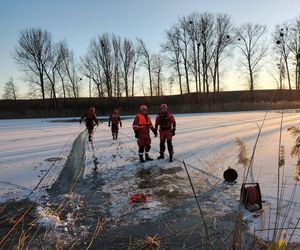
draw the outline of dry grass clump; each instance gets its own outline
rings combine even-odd
[[[249,164],[250,160],[250,158],[249,158],[246,146],[240,139],[240,138],[237,137],[236,140],[236,142],[239,147],[238,160],[238,164],[240,164],[244,167],[245,167]]]
[[[290,133],[291,131],[292,136],[297,138],[295,140],[295,144],[293,147],[291,152],[291,156],[298,159],[297,164],[294,169],[294,179],[296,182],[300,181],[300,129],[297,127],[293,127],[295,126],[287,128]]]
[[[292,149],[291,154],[291,156],[299,159],[300,157],[300,129],[296,127],[292,126],[294,127],[290,127],[286,130],[288,131],[293,135],[291,136],[296,137],[295,144]]]
[[[244,143],[241,139],[237,137],[236,139],[236,143],[239,147],[238,154],[238,164],[240,164],[242,165],[244,169],[243,182],[245,182],[247,177],[246,174],[249,167],[250,161],[250,159],[248,155],[248,151],[246,145]]]
[[[143,241],[143,247],[140,249],[160,249],[160,240],[157,236],[156,234],[154,237],[149,236],[145,237],[145,239]]]
[[[278,166],[281,167],[285,165],[285,150],[283,145],[280,146],[279,155],[279,159]]]
[[[255,241],[255,247],[259,249],[265,249],[269,246],[268,245],[263,239],[259,238],[258,237]]]
[[[294,179],[296,182],[300,181],[300,160],[298,160],[298,162],[294,169]]]

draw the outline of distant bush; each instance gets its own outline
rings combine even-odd
[[[178,113],[209,112],[244,111],[249,110],[283,109],[291,109],[300,108],[300,91],[296,90],[257,90],[255,91],[233,91],[203,94],[197,93],[169,96],[140,97],[102,98],[81,98],[57,99],[55,103],[54,100],[48,99],[44,101],[42,99],[28,100],[0,100],[0,118],[31,118],[54,117],[79,117],[89,106],[95,106],[97,110],[97,115],[109,115],[114,108],[118,108],[122,115],[131,115],[137,112],[141,104],[146,104],[152,114],[158,112],[161,103],[167,103],[171,112]]]

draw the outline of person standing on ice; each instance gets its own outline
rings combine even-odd
[[[151,147],[150,128],[153,133],[154,133],[155,137],[157,136],[157,130],[155,130],[151,122],[151,118],[148,114],[147,106],[145,105],[141,105],[140,107],[140,111],[136,116],[133,123],[133,129],[135,133],[135,137],[138,139],[137,142],[139,149],[138,151],[140,162],[144,163],[146,161],[152,161],[153,159],[149,157],[149,152]],[[143,156],[145,151],[145,161]]]
[[[172,162],[173,160],[173,156],[174,152],[173,149],[172,138],[175,134],[176,126],[176,122],[174,116],[169,112],[166,110],[168,109],[167,104],[161,104],[160,107],[160,111],[157,116],[155,122],[155,129],[157,130],[159,125],[160,141],[160,154],[157,159],[164,159],[165,145],[166,140],[167,142],[167,146],[169,154],[169,161]]]
[[[108,123],[108,127],[111,127],[112,137],[113,135],[113,140],[117,140],[119,128],[119,123],[121,128],[122,126],[122,124],[118,109],[114,109],[113,113],[110,115]]]
[[[96,111],[95,107],[91,107],[81,116],[80,120],[80,124],[84,119],[85,121],[86,127],[88,131],[89,136],[89,140],[91,143],[92,139],[92,138],[94,127],[96,124],[98,127],[99,123],[99,120],[98,120],[96,115]]]

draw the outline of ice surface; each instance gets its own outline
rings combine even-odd
[[[137,208],[128,204],[128,200],[131,195],[139,191],[155,193],[161,192],[159,185],[163,185],[164,189],[172,193],[175,190],[191,197],[192,193],[181,161],[186,162],[196,189],[200,194],[210,188],[223,186],[224,190],[223,195],[218,194],[215,198],[213,191],[207,194],[215,199],[220,206],[214,210],[220,213],[236,208],[236,204],[242,182],[243,170],[237,163],[238,147],[235,142],[237,136],[245,143],[251,156],[256,138],[266,111],[247,112],[208,113],[176,115],[177,125],[176,135],[173,140],[175,153],[174,157],[175,161],[171,165],[167,159],[141,165],[138,161],[136,140],[132,131],[132,119],[124,120],[117,142],[113,141],[109,128],[106,123],[99,125],[94,134],[94,153],[90,144],[86,144],[86,163],[83,178],[93,175],[95,164],[93,156],[97,157],[97,167],[102,179],[107,180],[101,190],[111,194],[110,201],[110,213],[113,218]],[[67,159],[73,142],[84,128],[83,124],[61,121],[51,122],[52,119],[23,119],[18,120],[0,120],[0,201],[4,202],[10,199],[21,199],[29,195],[35,198],[39,191],[51,186],[58,176]],[[254,181],[259,183],[266,213],[271,210],[271,221],[270,225],[261,215],[258,219],[247,213],[244,218],[250,219],[251,228],[266,228],[273,223],[275,214],[277,191],[277,174],[281,113],[277,111],[269,111],[260,135],[254,157],[253,170]],[[284,182],[284,192],[283,205],[286,209],[295,185],[294,170],[297,160],[290,156],[291,149],[296,141],[286,129],[292,126],[299,126],[300,114],[296,109],[284,112],[281,143],[285,149]],[[153,211],[160,213],[165,211],[165,205],[152,197],[148,203],[139,208],[140,217],[146,217]],[[145,180],[135,173],[142,169],[148,169],[158,182],[157,187],[143,188],[137,185],[136,180],[145,185]],[[237,170],[239,176],[235,185],[227,189],[223,182],[223,173],[229,166]],[[300,200],[299,189],[296,188],[290,211],[292,217],[290,225],[294,225],[300,215]],[[150,156],[157,157],[159,150],[159,139],[152,137],[152,145]],[[167,171],[168,168],[173,169],[178,167],[183,169],[170,175],[161,173],[157,175],[156,171]],[[169,176],[176,176],[175,181],[165,180]],[[299,238],[300,232],[295,230],[295,238]],[[211,205],[209,200],[204,206]],[[153,122],[156,116],[152,116]]]

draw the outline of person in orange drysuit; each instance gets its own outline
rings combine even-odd
[[[114,109],[113,113],[110,115],[108,123],[108,126],[111,127],[112,137],[113,135],[113,140],[117,140],[119,128],[119,123],[121,128],[122,127],[122,123],[119,113],[118,109]]]
[[[95,107],[91,107],[81,116],[80,121],[81,124],[82,120],[85,120],[86,128],[87,128],[89,137],[89,141],[92,141],[93,130],[95,125],[99,126],[99,120],[98,120],[96,115],[96,111]]]
[[[160,111],[157,116],[155,122],[155,129],[157,130],[159,126],[160,140],[160,154],[158,158],[156,159],[164,159],[165,145],[166,140],[167,142],[167,146],[169,154],[169,161],[172,162],[173,160],[173,156],[174,152],[173,149],[172,138],[175,134],[176,126],[176,122],[174,116],[169,112],[166,110],[168,109],[167,104],[161,104],[160,107]]]
[[[149,152],[151,147],[150,128],[153,133],[154,133],[155,137],[157,136],[157,130],[155,130],[151,122],[151,118],[148,114],[147,106],[145,105],[141,105],[140,107],[140,111],[136,116],[133,123],[133,129],[135,133],[135,137],[138,139],[137,142],[139,149],[138,151],[140,162],[144,163],[146,161],[152,161],[153,159],[149,157]],[[145,161],[143,156],[145,151]]]

